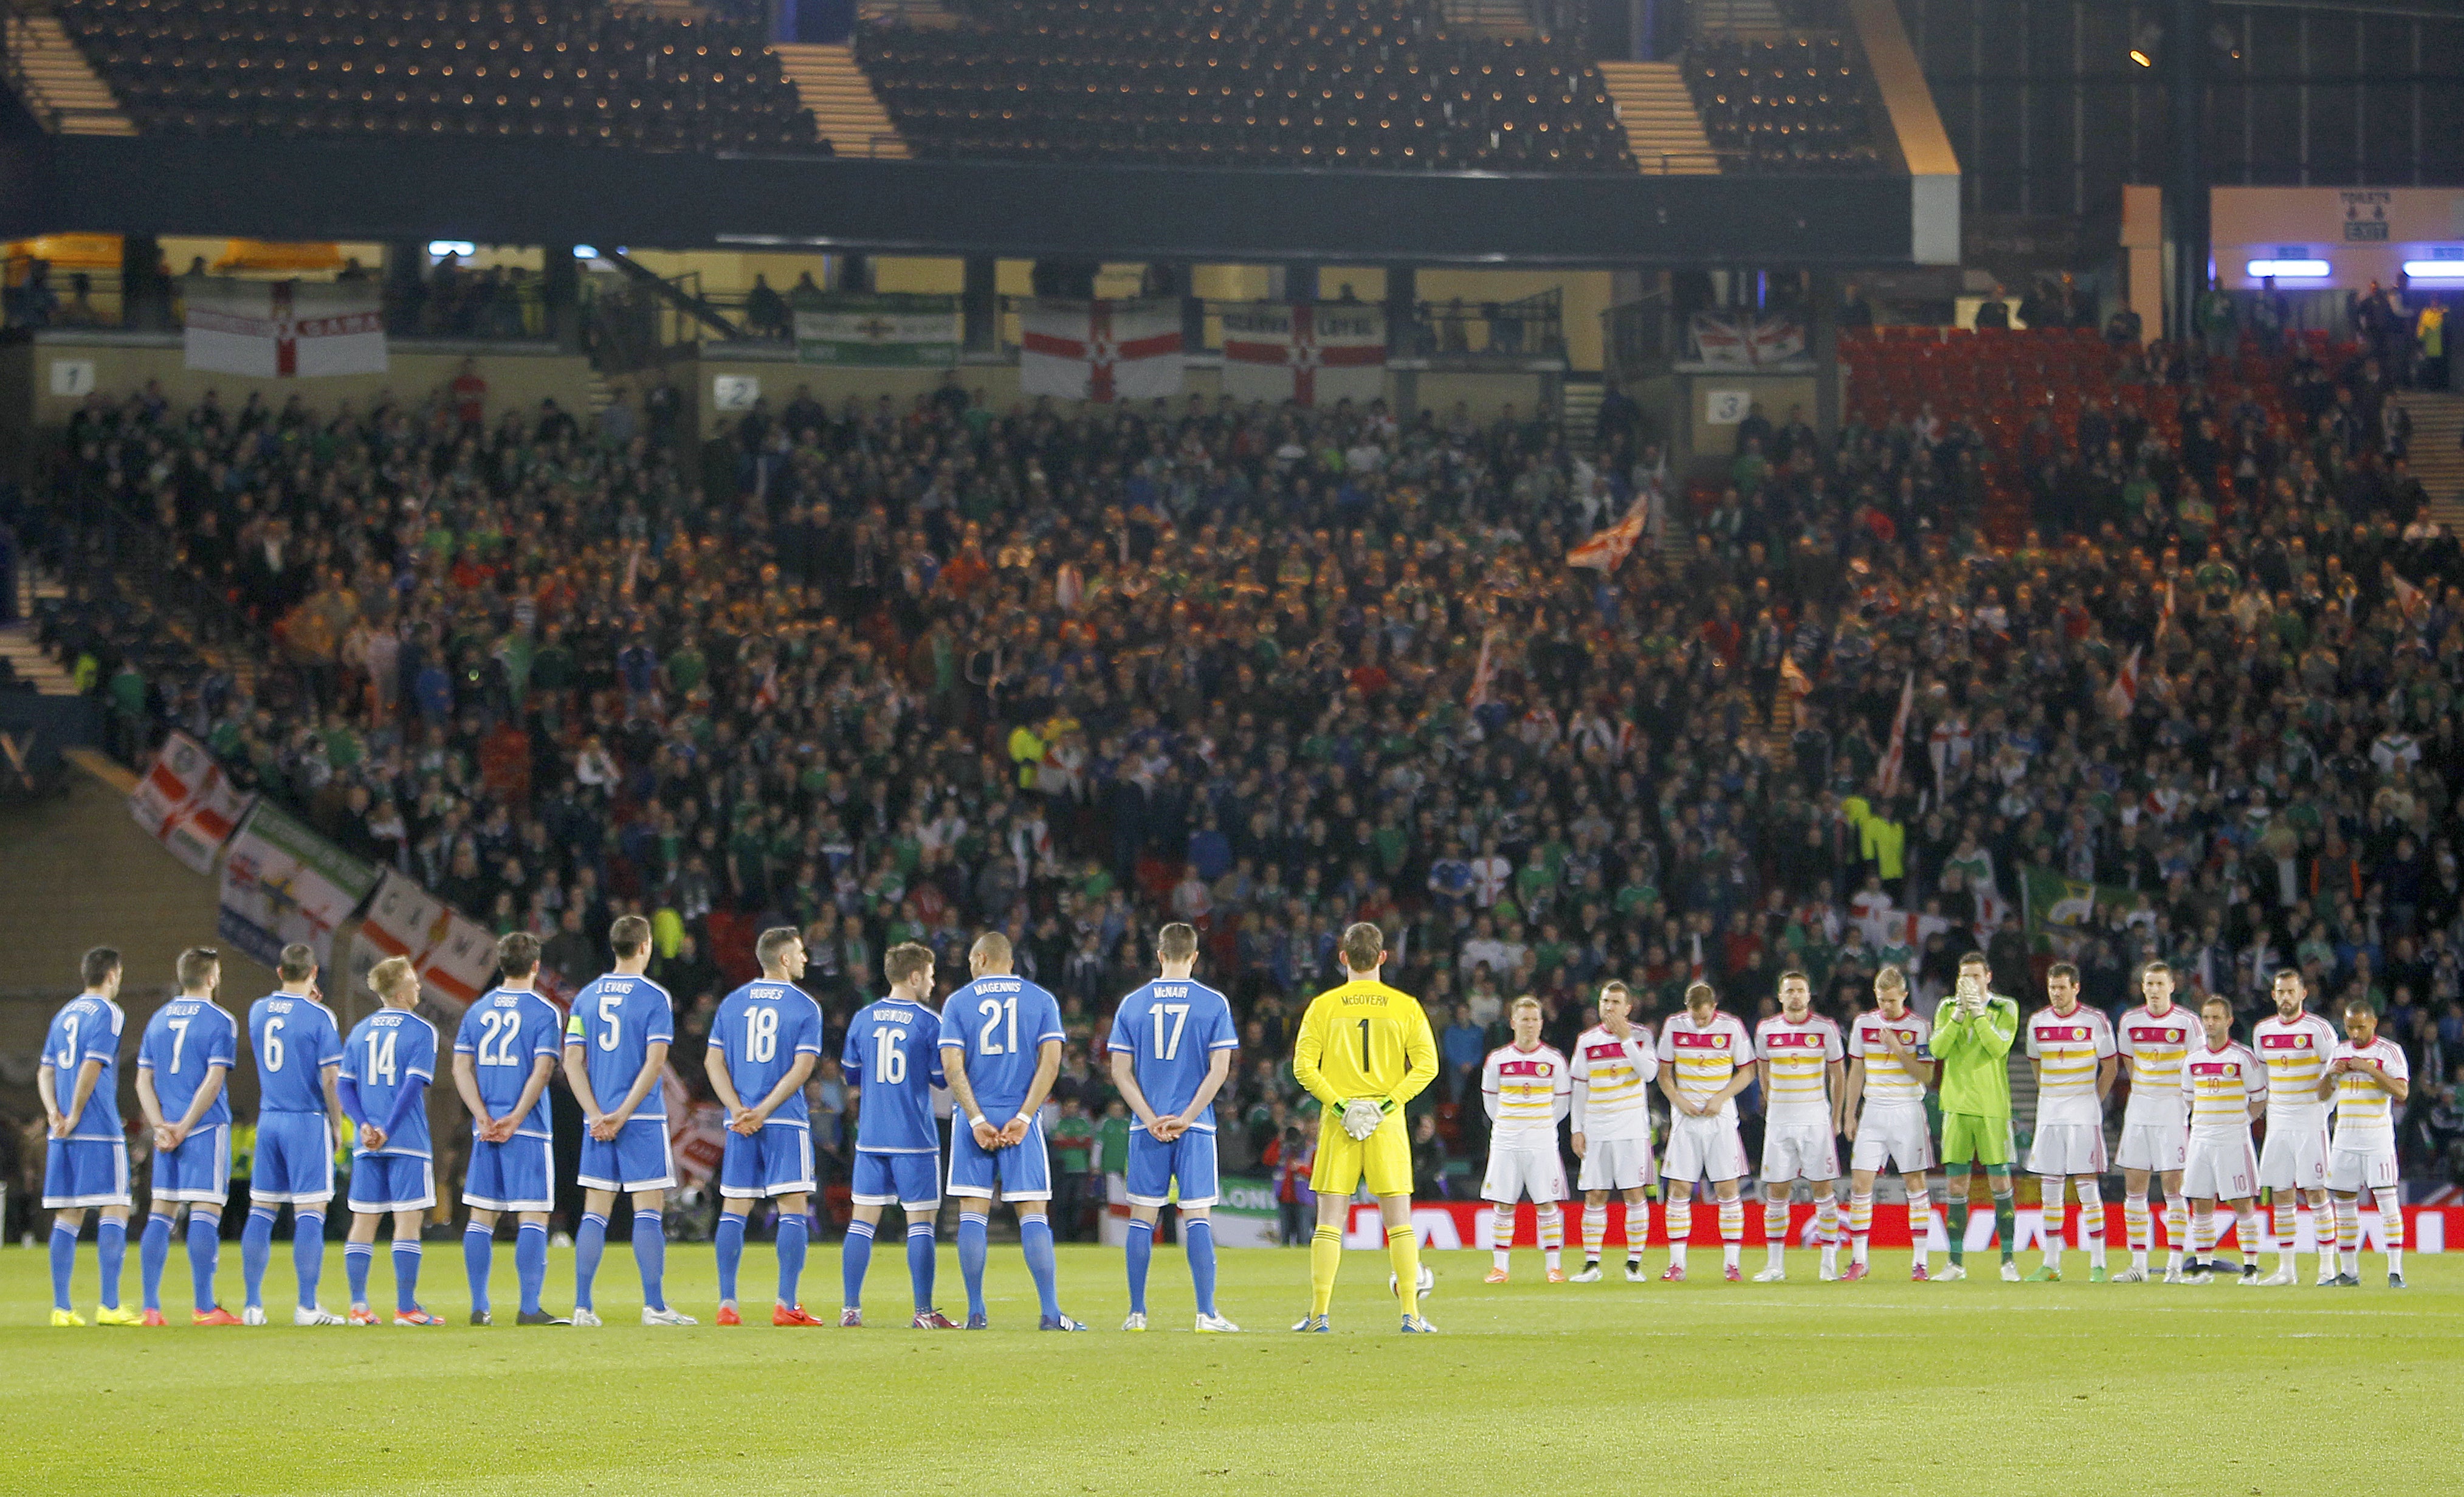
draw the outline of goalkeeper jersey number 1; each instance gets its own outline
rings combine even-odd
[[[1303,1021],[1294,1059],[1295,1078],[1323,1103],[1331,1105],[1362,1095],[1406,1102],[1435,1079],[1438,1063],[1436,1042],[1425,1013],[1415,997],[1376,981],[1353,980],[1325,992],[1312,1002]]]

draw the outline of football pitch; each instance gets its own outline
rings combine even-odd
[[[702,1327],[643,1329],[630,1253],[612,1244],[600,1278],[605,1330],[470,1328],[457,1244],[429,1244],[421,1288],[450,1329],[189,1330],[186,1255],[175,1245],[164,1288],[174,1330],[50,1330],[45,1254],[0,1250],[0,1414],[12,1491],[48,1493],[1470,1493],[1523,1489],[2075,1497],[2079,1490],[2309,1497],[2330,1460],[2443,1490],[2458,1478],[2456,1378],[2464,1372],[2464,1259],[2413,1257],[2400,1294],[2370,1254],[2362,1289],[2087,1285],[2079,1253],[2062,1285],[2004,1285],[1981,1254],[1982,1281],[1909,1285],[1906,1254],[1878,1254],[1872,1281],[1819,1285],[1812,1252],[1793,1253],[1786,1285],[1722,1284],[1716,1250],[1696,1249],[1693,1283],[1588,1286],[1542,1284],[1536,1253],[1518,1253],[1516,1283],[1485,1287],[1486,1254],[1433,1251],[1435,1339],[1399,1337],[1382,1253],[1348,1253],[1331,1337],[1289,1333],[1307,1300],[1306,1253],[1255,1248],[1223,1253],[1221,1306],[1245,1333],[1198,1338],[1178,1251],[1155,1252],[1148,1334],[1119,1332],[1127,1303],[1117,1249],[1061,1248],[1062,1302],[1093,1334],[1043,1335],[1016,1245],[994,1246],[989,1333],[910,1332],[903,1257],[875,1259],[863,1331],[775,1331],[765,1323],[773,1266],[766,1244],[747,1248],[748,1327],[712,1328],[713,1261],[706,1245],[670,1248],[669,1292]],[[813,1252],[803,1296],[817,1314],[839,1299],[833,1244]],[[278,1244],[267,1295],[288,1320],[289,1248]],[[548,1305],[570,1305],[571,1253],[551,1260]],[[964,1293],[945,1244],[938,1297],[962,1317]],[[500,1245],[495,1281],[499,1313],[510,1319],[513,1265]],[[92,1245],[79,1252],[78,1309],[92,1312]],[[345,1298],[340,1249],[327,1257],[325,1304]],[[380,1254],[370,1297],[390,1309],[391,1270]],[[226,1246],[225,1303],[238,1305],[236,1249]]]

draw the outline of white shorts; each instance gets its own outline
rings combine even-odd
[[[2354,1195],[2364,1190],[2393,1189],[2398,1183],[2397,1158],[2393,1144],[2389,1143],[2364,1150],[2338,1148],[2329,1153],[2326,1174],[2328,1189]]]
[[[2101,1124],[2080,1123],[2058,1123],[2038,1127],[2029,1149],[2029,1171],[2045,1178],[2102,1175],[2107,1169],[2105,1139]]]
[[[1838,1177],[1836,1136],[1827,1123],[1772,1125],[1766,1128],[1759,1178],[1766,1184],[1799,1180],[1830,1182]]]
[[[1586,1152],[1579,1165],[1577,1186],[1584,1191],[1618,1191],[1642,1189],[1653,1179],[1653,1156],[1651,1141],[1646,1137],[1586,1140]]]
[[[1855,1171],[1882,1172],[1887,1166],[1905,1176],[1930,1169],[1936,1161],[1926,1116],[1921,1106],[1865,1107],[1852,1146],[1851,1164]]]
[[[1681,1116],[1673,1123],[1661,1164],[1661,1175],[1671,1180],[1689,1184],[1700,1178],[1722,1183],[1743,1178],[1749,1171],[1749,1163],[1736,1122],[1732,1119]]]
[[[2247,1134],[2216,1138],[2190,1137],[2184,1164],[2182,1193],[2187,1199],[2208,1200],[2240,1200],[2255,1197],[2258,1182],[2256,1159]]]
[[[2184,1170],[2187,1154],[2188,1131],[2186,1123],[2160,1123],[2156,1124],[2126,1124],[2122,1133],[2116,1162],[2121,1169],[2164,1173]]]
[[[2314,1120],[2295,1118],[2272,1119],[2260,1153],[2259,1183],[2272,1190],[2321,1191],[2327,1188],[2328,1127],[2323,1115]]]
[[[1567,1192],[1561,1159],[1553,1148],[1491,1148],[1483,1183],[1482,1200],[1510,1205],[1527,1194],[1535,1204],[1551,1204],[1563,1200]],[[1595,1142],[1588,1146],[1595,1156],[1607,1145]]]

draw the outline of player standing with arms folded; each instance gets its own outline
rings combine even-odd
[[[2377,1016],[2365,998],[2346,1004],[2344,1019],[2346,1040],[2334,1050],[2319,1089],[2321,1096],[2332,1096],[2337,1110],[2327,1175],[2338,1221],[2343,1268],[2335,1282],[2338,1287],[2358,1287],[2361,1243],[2358,1197],[2364,1188],[2372,1191],[2379,1210],[2391,1288],[2403,1288],[2404,1221],[2399,1199],[2393,1108],[2409,1098],[2409,1066],[2401,1047],[2377,1036]]]
[[[1707,1178],[1717,1200],[1726,1280],[1739,1281],[1744,1217],[1741,1184],[1749,1164],[1740,1134],[1735,1098],[1755,1077],[1753,1040],[1738,1018],[1718,1010],[1716,993],[1707,983],[1696,982],[1685,991],[1686,1011],[1665,1024],[1659,1038],[1660,1084],[1674,1112],[1663,1165],[1670,1261],[1661,1279],[1680,1283],[1685,1278],[1695,1182]]]
[[[124,1017],[116,1000],[123,977],[120,953],[110,947],[96,947],[84,954],[79,967],[83,991],[58,1011],[48,1027],[36,1082],[49,1127],[41,1207],[55,1212],[49,1246],[55,1302],[50,1323],[56,1328],[85,1325],[71,1306],[70,1287],[77,1240],[87,1210],[98,1211],[99,1325],[139,1326],[142,1317],[121,1305],[120,1287],[124,1262],[126,1222],[131,1204],[126,1144],[117,1102],[118,1051]]]
[[[522,1228],[539,1227],[537,1256],[517,1255],[521,1314],[539,1315],[545,1270],[544,1233],[554,1196],[553,1133],[544,1090],[561,1060],[562,1018],[534,988],[540,949],[537,937],[517,930],[499,938],[495,951],[501,982],[467,1008],[454,1042],[453,1075],[457,1090],[473,1119],[473,1141],[462,1197],[469,1213],[463,1243],[473,1326],[492,1323],[490,1285],[495,1229],[500,1213],[515,1212]]]
[[[248,1018],[250,1046],[259,1078],[259,1109],[251,1184],[251,1210],[241,1237],[245,1299],[243,1324],[263,1327],[262,1284],[271,1255],[273,1231],[282,1204],[293,1206],[297,1301],[292,1323],[299,1327],[342,1325],[343,1319],[317,1303],[323,1264],[325,1215],[335,1194],[334,1155],[349,1125],[337,1090],[344,1042],[337,1022],[317,994],[318,968],[312,947],[295,942],[283,948],[276,960],[277,990],[252,1004]]]
[[[1852,1144],[1850,1224],[1852,1262],[1842,1277],[1852,1282],[1867,1276],[1875,1177],[1886,1167],[1898,1170],[1903,1177],[1913,1251],[1912,1281],[1925,1282],[1929,1278],[1929,1240],[1932,1223],[1927,1179],[1933,1157],[1924,1095],[1934,1068],[1928,1053],[1931,1022],[1906,1006],[1907,980],[1903,969],[1885,965],[1874,978],[1877,1009],[1857,1019],[1846,1041],[1849,1063],[1842,1108],[1847,1120],[1843,1132]]]
[[[740,1326],[736,1285],[753,1202],[768,1198],[777,1204],[778,1288],[772,1319],[774,1327],[818,1327],[824,1323],[803,1311],[797,1290],[809,1242],[809,1200],[816,1178],[804,1086],[821,1055],[824,1023],[816,1002],[795,983],[805,972],[807,958],[801,934],[790,926],[762,931],[755,946],[762,976],[729,994],[713,1018],[705,1071],[729,1120],[719,1178],[723,1210],[715,1239],[720,1301],[716,1325]],[[673,1313],[654,1322],[646,1308],[645,1324],[691,1325],[693,1320]]]
[[[435,1028],[414,1012],[421,983],[408,959],[397,956],[376,963],[367,980],[384,1006],[355,1026],[346,1040],[336,1084],[341,1109],[358,1128],[348,1198],[353,1216],[344,1253],[351,1298],[350,1325],[379,1324],[366,1299],[377,1228],[383,1217],[392,1217],[391,1257],[398,1294],[393,1325],[430,1327],[445,1323],[418,1304],[417,1282],[422,1261],[420,1231],[425,1213],[435,1203],[431,1145],[426,1103],[438,1054]]]
[[[150,1129],[155,1149],[150,1216],[140,1245],[144,1326],[164,1326],[158,1296],[176,1218],[184,1204],[188,1212],[187,1248],[194,1294],[194,1326],[240,1325],[242,1320],[220,1308],[214,1292],[221,1212],[228,1197],[231,1172],[231,1117],[226,1082],[237,1053],[237,1023],[213,1001],[220,980],[219,955],[209,948],[189,948],[178,957],[175,970],[181,992],[153,1015],[139,1046],[137,1094]]]
[[[1561,1261],[1565,1184],[1557,1139],[1557,1124],[1571,1114],[1573,1091],[1570,1064],[1560,1052],[1541,1043],[1542,1008],[1537,999],[1526,994],[1509,1005],[1512,1042],[1490,1052],[1483,1064],[1482,1090],[1491,1128],[1482,1196],[1493,1205],[1492,1266],[1485,1283],[1507,1283],[1517,1200],[1527,1193],[1535,1203],[1536,1228],[1550,1284],[1566,1282]],[[1632,1085],[1636,1110],[1642,1112],[1642,1178],[1648,1179],[1649,1120],[1643,1089],[1658,1067],[1647,1036],[1637,1033],[1627,1044],[1648,1067]],[[1637,1277],[1643,1233],[1629,1227],[1630,1277]],[[1602,990],[1604,1013],[1613,990],[1622,1017],[1624,985],[1614,981]],[[1617,1121],[1605,1107],[1593,1124],[1612,1131]],[[1586,1267],[1597,1279],[1596,1256]],[[1595,1256],[1599,1238],[1590,1240]]]
[[[673,1029],[671,995],[645,976],[651,954],[651,930],[646,917],[628,914],[614,920],[608,933],[614,967],[575,995],[565,1033],[562,1067],[586,1124],[576,1178],[585,1192],[585,1211],[576,1236],[575,1325],[597,1324],[594,1287],[616,1195],[631,1195],[633,1252],[643,1289],[646,1315],[670,1312],[664,1294],[664,1198],[675,1183],[662,1083]],[[534,1260],[544,1276],[546,1227],[523,1222],[516,1259],[527,1285]],[[555,1325],[555,1318],[534,1305],[521,1310],[518,1325]]]
[[[2161,1183],[2166,1199],[2165,1225],[2168,1247],[2165,1282],[2180,1283],[2189,1218],[2182,1196],[2183,1171],[2188,1144],[2188,1115],[2180,1068],[2203,1038],[2198,1017],[2173,1001],[2174,979],[2167,963],[2151,960],[2142,971],[2143,1004],[2125,1013],[2117,1026],[2117,1047],[2129,1091],[2116,1161],[2123,1174],[2125,1225],[2132,1261],[2129,1267],[2114,1277],[2114,1283],[2146,1283],[2153,1225],[2148,1200],[2151,1180]]]
[[[907,941],[892,947],[883,957],[889,995],[858,1012],[847,1026],[842,1056],[843,1078],[859,1105],[851,1194],[852,1216],[843,1246],[843,1329],[862,1326],[862,1292],[879,1220],[890,1204],[902,1207],[913,1306],[913,1330],[957,1329],[934,1307],[936,1219],[940,1201],[940,1154],[932,1092],[945,1084],[940,1056],[941,1022],[931,1006],[936,961],[930,947]]]
[[[1126,1247],[1131,1310],[1123,1330],[1147,1330],[1146,1294],[1154,1226],[1162,1206],[1178,1191],[1183,1245],[1196,1295],[1198,1332],[1236,1332],[1239,1327],[1217,1312],[1217,1259],[1209,1212],[1220,1195],[1214,1099],[1226,1079],[1239,1041],[1228,1002],[1220,992],[1192,980],[1199,940],[1192,925],[1175,922],[1158,931],[1155,950],[1161,977],[1126,996],[1117,1007],[1108,1045],[1112,1078],[1139,1126],[1129,1136],[1127,1189],[1132,1217]]]
[[[2267,1068],[2269,1090],[2265,1137],[2259,1156],[2259,1184],[2270,1193],[2277,1268],[2266,1279],[2246,1279],[2243,1283],[2269,1287],[2297,1285],[2298,1204],[2305,1196],[2311,1205],[2319,1256],[2318,1285],[2324,1288],[2337,1278],[2339,1230],[2327,1189],[2328,1112],[2321,1087],[2329,1061],[2342,1038],[2327,1020],[2305,1009],[2306,985],[2299,970],[2287,966],[2276,972],[2271,992],[2277,1012],[2254,1025],[2254,1048]]]
[[[2075,1189],[2081,1207],[2080,1230],[2090,1261],[2090,1283],[2105,1283],[2107,1263],[2101,1178],[2107,1165],[2102,1121],[2103,1104],[2118,1072],[2117,1045],[2105,1015],[2079,1004],[2079,974],[2074,964],[2053,964],[2046,978],[2050,1006],[2028,1020],[2024,1042],[2037,1083],[2037,1114],[2028,1163],[2040,1179],[2044,1217],[2043,1261],[2029,1282],[2059,1282],[2061,1275],[2066,1183]]]
[[[956,1105],[948,1193],[961,1199],[957,1250],[970,1304],[967,1330],[986,1329],[990,1324],[981,1288],[988,1251],[989,1210],[996,1188],[1018,1215],[1022,1251],[1039,1295],[1041,1331],[1077,1332],[1087,1328],[1062,1312],[1057,1297],[1057,1267],[1047,1208],[1052,1193],[1049,1156],[1040,1112],[1058,1072],[1064,1034],[1058,1003],[1046,990],[1012,974],[1012,949],[1005,935],[987,931],[970,949],[971,981],[954,991],[944,1005],[940,1062]]]
[[[2190,1218],[2187,1283],[2207,1284],[2222,1264],[2207,1257],[2222,1237],[2212,1213],[2217,1200],[2226,1201],[2237,1218],[2242,1277],[2255,1275],[2258,1217],[2255,1202],[2259,1172],[2249,1128],[2263,1112],[2268,1090],[2265,1068],[2255,1054],[2232,1040],[2233,1009],[2227,999],[2211,996],[2200,1008],[2205,1042],[2185,1062],[2182,1087],[2191,1115],[2183,1178]]]
[[[1757,1283],[1784,1281],[1792,1187],[1798,1178],[1810,1183],[1816,1211],[1814,1235],[1820,1245],[1818,1278],[1826,1283],[1837,1278],[1837,1137],[1846,1127],[1845,1048],[1837,1024],[1811,1011],[1810,980],[1802,971],[1782,972],[1777,985],[1782,1012],[1757,1025],[1754,1053],[1761,1067],[1767,1120],[1760,1178],[1765,1192],[1764,1216],[1768,1263],[1754,1277]]]
[[[1337,948],[1348,980],[1318,995],[1305,1013],[1294,1053],[1294,1076],[1323,1107],[1312,1181],[1319,1210],[1310,1248],[1311,1310],[1294,1330],[1314,1332],[1331,1331],[1330,1307],[1341,1262],[1350,1198],[1363,1181],[1377,1200],[1406,1334],[1435,1331],[1419,1312],[1419,1270],[1417,1232],[1410,1221],[1411,1161],[1403,1107],[1437,1078],[1437,1044],[1419,1000],[1382,982],[1379,976],[1387,957],[1381,928],[1364,921],[1346,928]]]
[[[1972,1165],[1985,1165],[2001,1252],[2003,1280],[2015,1282],[2020,1276],[2014,1262],[2015,1215],[2011,1176],[2013,1150],[2008,1056],[2020,1025],[2016,1000],[1989,992],[1990,964],[1984,954],[1971,952],[1959,960],[1954,995],[1938,1006],[1930,1045],[1941,1073],[1942,1156],[1947,1170],[1948,1251],[1952,1263],[1938,1277],[1947,1280],[1964,1279],[1965,1234],[1971,1205]]]

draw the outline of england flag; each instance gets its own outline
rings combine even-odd
[[[387,348],[380,303],[374,291],[357,285],[225,280],[190,276],[181,282],[185,308],[184,364],[188,369],[264,378],[308,377],[387,372]]]

